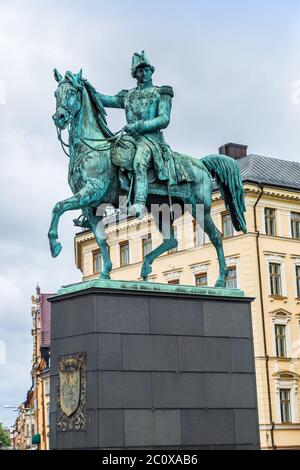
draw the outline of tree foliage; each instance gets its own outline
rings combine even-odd
[[[11,442],[10,437],[8,432],[4,427],[3,423],[0,423],[0,448],[6,447],[11,445]]]

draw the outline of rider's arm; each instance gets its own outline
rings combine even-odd
[[[127,92],[127,90],[123,90],[118,93],[118,94],[113,96],[97,93],[97,96],[105,107],[114,108],[124,108],[124,98]]]
[[[143,121],[139,121],[139,131],[141,132],[154,131],[163,129],[167,127],[170,121],[171,108],[172,104],[173,91],[171,87],[164,86],[159,88],[160,95],[160,99],[158,107],[158,116],[150,120]]]

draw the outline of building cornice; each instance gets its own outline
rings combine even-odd
[[[75,234],[75,240],[78,242],[76,243],[81,243],[94,238],[94,235],[92,231],[90,230],[86,230],[86,231]]]
[[[267,185],[251,185],[245,184],[244,187],[245,193],[251,195],[259,195],[263,190],[263,196],[271,197],[277,199],[285,199],[289,200],[300,201],[300,192],[295,190],[284,188],[274,187]]]
[[[271,257],[278,257],[283,258],[287,256],[287,253],[276,252],[267,250],[263,250],[264,255]]]

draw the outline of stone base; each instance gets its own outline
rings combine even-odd
[[[250,303],[252,299],[242,297],[239,290],[236,297],[220,295],[198,293],[160,287],[154,290],[144,289],[145,283],[134,283],[138,288],[133,289],[123,283],[122,288],[114,281],[102,283],[90,287],[86,283],[60,290],[58,295],[51,299],[52,303],[50,449],[139,449],[188,449],[259,448],[258,422]],[[61,396],[58,392],[58,362],[69,357],[85,357],[86,363],[81,369],[81,405],[69,418],[61,411]],[[72,427],[66,431],[58,429],[58,425]],[[60,379],[60,389],[64,386]]]

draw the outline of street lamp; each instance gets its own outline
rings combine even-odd
[[[18,411],[19,409],[19,407],[17,406],[7,405],[3,405],[3,408],[9,409],[13,409],[13,411]]]

